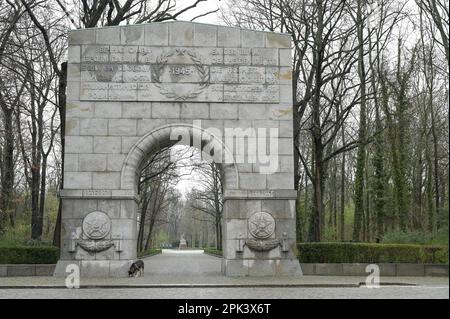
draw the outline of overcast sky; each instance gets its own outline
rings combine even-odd
[[[224,1],[216,0],[209,0],[205,2],[201,2],[196,8],[190,10],[181,16],[179,20],[184,20],[189,21],[196,16],[216,9],[223,4]],[[198,22],[216,24],[223,24],[219,18],[220,12],[216,13],[210,14],[209,15],[199,18],[194,21]],[[184,0],[179,2],[184,7],[194,2],[194,0]]]

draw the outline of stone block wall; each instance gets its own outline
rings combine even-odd
[[[62,267],[72,261],[81,265],[84,276],[98,275],[102,276],[125,275],[124,269],[136,258],[137,216],[137,182],[142,161],[159,145],[169,145],[167,130],[185,125],[198,125],[214,134],[221,143],[227,144],[227,130],[246,132],[230,145],[235,163],[225,163],[226,190],[223,226],[224,242],[224,274],[274,274],[291,272],[295,266],[292,249],[284,253],[277,248],[267,252],[256,252],[245,246],[242,253],[236,253],[235,246],[236,238],[242,234],[247,237],[248,219],[252,214],[262,211],[269,213],[275,219],[274,239],[280,239],[284,232],[289,247],[294,246],[295,238],[294,183],[291,48],[290,35],[187,22],[174,22],[74,30],[69,33],[68,72],[65,154],[63,201],[61,265],[55,272],[61,274]],[[110,225],[110,232],[101,238],[104,246],[111,241],[120,241],[121,252],[115,246],[103,251],[88,252],[80,246],[97,245],[99,239],[86,236],[82,223],[88,215]],[[248,154],[249,140],[263,155],[270,154],[277,145],[274,168],[268,173],[267,158]]]

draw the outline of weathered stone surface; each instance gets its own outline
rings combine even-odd
[[[200,119],[208,119],[209,117],[209,108],[207,104],[203,103],[204,104],[183,103],[181,106],[181,112],[182,116],[188,119],[192,118],[197,120]]]
[[[301,270],[303,275],[314,275],[315,273],[315,264],[311,263],[300,263]]]
[[[210,72],[210,82],[213,83],[238,83],[239,69],[238,67],[232,66],[212,66],[209,68]]]
[[[223,101],[226,102],[238,102],[259,103],[263,102],[268,103],[277,103],[280,98],[280,91],[279,86],[272,85],[250,84],[241,84],[237,85],[233,84],[224,84]]]
[[[250,173],[242,173],[244,174],[240,174],[240,188],[243,189],[265,189],[266,187],[266,177],[267,176],[258,174]]]
[[[275,199],[267,199],[261,201],[261,209],[268,212],[281,219],[295,219],[295,201],[291,200],[284,200],[273,198]]]
[[[225,196],[223,232],[224,255],[223,272],[228,275],[261,275],[300,274],[301,270],[293,252],[295,245],[295,191],[293,187],[292,79],[290,39],[288,35],[178,21],[171,22],[121,26],[70,32],[69,38],[69,61],[67,98],[65,185],[61,193],[63,200],[63,222],[61,258],[65,263],[58,263],[55,273],[62,274],[67,262],[79,263],[83,277],[111,276],[124,277],[136,255],[139,167],[143,160],[158,148],[171,145],[172,128],[183,129],[192,127],[193,121],[215,137],[190,128],[186,131],[197,145],[209,145],[204,155],[226,142],[229,149],[218,151],[214,160],[225,159],[230,162],[223,163]],[[105,212],[111,219],[111,231],[106,237],[115,241],[114,246],[100,252],[89,252],[79,247],[72,253],[70,235],[87,237],[81,228],[82,219],[93,211]],[[288,252],[282,252],[279,246],[262,253],[247,246],[240,252],[236,252],[239,236],[250,237],[248,218],[265,211],[273,216],[273,231],[269,238],[277,243],[286,231]],[[231,146],[227,140],[227,133],[231,134]]]
[[[448,277],[449,275],[449,265],[425,265],[425,276],[431,276]]]
[[[264,47],[265,37],[265,33],[257,31],[242,29],[241,32],[241,46],[244,47],[258,48],[262,48]]]
[[[124,78],[123,77],[123,68],[124,66],[116,64],[96,64],[84,63],[79,66],[80,70],[80,80],[83,82],[123,82]]]
[[[82,135],[100,136],[108,134],[108,130],[107,126],[108,122],[106,119],[80,119],[79,124],[80,122],[79,129],[79,134]]]
[[[153,23],[145,25],[145,45],[162,45],[160,46],[168,45],[169,32],[168,29],[169,24],[159,23]]]
[[[280,49],[279,52],[279,65],[282,66],[291,66],[292,64],[292,50],[290,49]]]
[[[380,275],[383,276],[396,276],[396,268],[397,268],[396,264],[392,263],[379,263],[381,264],[377,264],[380,268]]]
[[[96,102],[95,105],[94,117],[99,118],[118,118],[122,117],[122,103],[120,102]]]
[[[137,210],[137,203],[133,200],[122,200],[121,203],[121,218],[133,220],[136,220]]]
[[[100,28],[96,29],[96,44],[116,45],[120,45],[121,43],[121,32],[120,32],[118,27],[111,27],[107,28]]]
[[[95,43],[96,39],[96,34],[94,29],[86,29],[84,30],[73,30],[69,32],[69,42],[71,45],[82,44],[91,43]]]
[[[217,44],[217,33],[218,27],[213,25],[199,24],[195,24],[194,27],[194,46],[216,46]]]
[[[120,200],[99,200],[97,204],[98,210],[107,214],[109,218],[114,219],[120,218]]]
[[[291,39],[290,35],[284,34],[270,33],[266,33],[266,47],[283,48],[290,48],[291,46]]]
[[[239,28],[227,27],[221,27],[219,28],[218,29],[218,46],[221,47],[240,47],[240,40],[241,36],[240,35],[241,31]]]
[[[173,24],[169,24],[169,46],[193,46],[194,30],[194,26],[192,23],[182,22]]]
[[[72,63],[67,65],[67,80],[73,82],[81,81],[81,69],[80,64],[76,64]]]
[[[145,44],[144,33],[144,28],[138,25],[134,25],[136,26],[130,26],[122,27],[120,28],[121,32],[121,44],[126,45],[143,45]]]
[[[68,49],[68,59],[73,63],[80,63],[81,61],[81,46],[74,45],[70,45]]]
[[[338,276],[343,275],[343,264],[337,263],[327,263],[329,264],[316,263],[315,266],[315,274],[318,275],[331,275]]]
[[[94,137],[93,147],[95,153],[120,153],[121,151],[121,137],[116,137],[109,136],[105,137]]]
[[[241,119],[251,119],[255,120],[260,119],[265,119],[266,117],[266,110],[265,105],[259,104],[239,104],[239,112],[238,117]],[[255,124],[254,128],[259,128]]]
[[[109,277],[109,271],[110,261],[108,260],[97,260],[99,261],[91,260],[82,260],[81,262],[81,266],[80,270],[81,274],[82,277],[91,278],[99,277],[100,278],[105,277]]]
[[[160,119],[145,119],[141,120],[137,120],[137,135],[142,136],[157,128],[164,126],[166,124],[166,120]]]
[[[79,118],[70,118],[66,120],[66,125],[65,130],[66,134],[70,136],[71,135],[75,136],[80,134]]]
[[[425,266],[422,264],[398,263],[400,264],[397,264],[397,270],[396,275],[399,276],[424,276],[425,274]]]
[[[126,136],[122,137],[122,148],[121,152],[126,155],[129,151],[136,143],[139,139],[139,137],[137,136],[133,136],[127,137],[129,136]]]
[[[235,277],[244,276],[248,276],[249,274],[248,260],[223,259],[222,264],[222,272],[227,276]]]
[[[365,276],[369,275],[369,272],[366,272],[366,267],[369,265],[365,263],[343,263],[342,266],[342,275],[347,276]]]
[[[108,154],[107,157],[107,170],[110,171],[120,171],[122,167],[123,163],[125,159],[125,155],[121,154]]]
[[[68,171],[74,172],[78,171],[78,154],[65,154],[64,167],[65,171],[70,172]]]
[[[260,84],[265,83],[265,69],[264,67],[260,67],[240,66],[239,69],[239,83],[251,84],[262,83]]]
[[[110,277],[127,277],[128,275],[128,270],[130,269],[131,265],[134,261],[132,260],[111,260],[110,263]]]
[[[92,178],[92,186],[96,189],[119,189],[120,187],[120,173],[114,172],[94,172]]]
[[[20,277],[35,276],[36,272],[36,268],[35,265],[17,264],[13,264],[15,265],[8,265],[7,270],[7,276],[10,277]]]
[[[5,265],[0,265],[0,277],[7,277],[7,266]]]
[[[108,122],[108,131],[109,135],[114,136],[132,136],[136,135],[137,122],[133,119],[110,119]]]
[[[225,119],[237,119],[238,117],[238,105],[234,104],[226,103],[210,103],[210,118]]]
[[[89,102],[75,101],[68,100],[66,106],[66,118],[69,119],[74,117],[81,118],[89,118],[93,117],[94,111],[94,104],[93,102]]]
[[[252,65],[260,65],[271,66],[275,66],[279,65],[278,60],[278,51],[277,49],[273,49],[253,48],[251,52],[252,58]]]
[[[37,264],[35,267],[35,275],[38,276],[52,276],[54,272],[55,268],[55,265],[53,264]]]
[[[85,189],[83,188],[90,189],[92,186],[92,173],[88,172],[67,172],[67,174],[65,174],[64,183],[64,188],[71,189]]]
[[[79,171],[105,171],[106,169],[106,155],[102,154],[83,154],[79,159]]]
[[[224,64],[227,65],[251,65],[251,49],[249,48],[224,48]]]

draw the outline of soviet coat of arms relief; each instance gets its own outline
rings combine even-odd
[[[101,211],[93,211],[85,216],[82,222],[82,230],[81,234],[73,233],[72,240],[69,251],[73,253],[77,252],[78,247],[91,254],[97,253],[108,250],[109,248],[114,247],[116,252],[121,252],[120,243],[120,238],[111,239],[110,235],[112,226],[111,220],[107,214]]]
[[[276,222],[272,215],[266,212],[256,212],[249,217],[247,221],[248,231],[251,238],[243,239],[243,235],[240,236],[237,252],[243,252],[243,247],[246,246],[255,251],[262,252],[266,252],[280,246],[282,252],[288,252],[287,236],[284,232],[282,238],[275,238],[274,233],[275,235]]]

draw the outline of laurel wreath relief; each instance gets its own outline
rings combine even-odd
[[[164,53],[157,57],[155,66],[152,73],[152,80],[159,89],[161,94],[162,94],[168,98],[178,100],[184,100],[196,98],[209,84],[210,75],[207,68],[203,65],[200,57],[193,52],[185,49],[176,49],[175,52],[168,52]],[[200,77],[200,81],[198,85],[193,89],[187,92],[188,93],[181,94],[173,89],[168,89],[164,87],[161,81],[161,75],[164,68],[167,65],[169,58],[175,55],[181,55],[188,56],[192,61]]]

